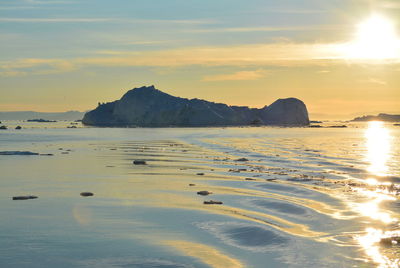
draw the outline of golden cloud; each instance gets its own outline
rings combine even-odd
[[[269,65],[274,66],[299,66],[314,65],[325,66],[331,64],[341,64],[349,62],[343,53],[343,44],[307,44],[281,43],[279,44],[263,44],[245,45],[222,47],[194,47],[164,50],[142,51],[97,51],[98,57],[87,57],[67,59],[33,59],[31,58],[5,62],[1,63],[0,69],[4,73],[17,71],[35,73],[38,67],[43,68],[48,67],[47,72],[65,72],[88,66],[118,67],[139,66],[164,67],[176,67],[193,65],[214,66],[265,66]],[[253,79],[259,78],[260,73],[239,72],[225,77],[231,79],[237,78],[237,80],[252,78]],[[379,63],[398,63],[400,59],[392,59],[390,60],[379,61]],[[222,80],[224,77],[213,77],[216,79]],[[213,79],[208,76],[208,80]],[[372,63],[367,61],[363,63]]]
[[[259,70],[249,71],[241,71],[230,74],[225,74],[213,75],[207,76],[203,78],[203,81],[230,81],[251,80],[256,80],[265,77],[268,73],[267,71],[262,69],[257,69]]]

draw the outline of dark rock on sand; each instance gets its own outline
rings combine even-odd
[[[332,126],[328,126],[328,128],[347,128],[347,126],[345,125],[330,125]]]
[[[203,204],[223,204],[223,202],[222,201],[218,201],[210,200],[208,201],[204,201]]]
[[[322,126],[320,125],[309,125],[310,128],[322,128]]]
[[[14,129],[19,130],[23,128],[20,126],[18,126]]]
[[[32,152],[28,151],[0,151],[0,155],[39,155],[39,153]]]
[[[135,165],[146,165],[147,164],[146,161],[142,160],[134,160],[133,163]]]
[[[107,103],[99,104],[97,108],[85,114],[82,122],[87,125],[102,126],[120,126],[161,127],[177,126],[182,127],[223,126],[230,126],[249,125],[253,122],[258,122],[263,125],[302,126],[309,124],[308,112],[304,103],[300,100],[295,98],[279,99],[269,106],[259,109],[242,106],[229,106],[225,104],[211,102],[199,99],[190,99],[175,97],[158,90],[153,86],[148,87],[144,86],[130,90],[119,100]]]
[[[202,195],[205,196],[211,194],[212,194],[212,192],[206,191],[201,191],[197,192],[198,195]]]
[[[7,130],[7,127],[5,126],[0,126],[0,130]]]
[[[95,195],[91,192],[81,192],[80,195],[84,197],[94,196]]]
[[[48,120],[40,118],[41,119],[30,119],[26,121],[29,122],[34,122],[47,123],[58,122],[54,120]]]
[[[33,195],[29,195],[27,196],[16,196],[12,197],[12,200],[26,200],[33,199],[37,199],[38,197]]]
[[[382,238],[380,241],[380,243],[386,246],[389,246],[396,245],[400,244],[400,236],[396,236],[398,237],[392,237]]]
[[[196,185],[192,183],[190,184],[188,185],[190,186],[194,186]]]
[[[198,173],[195,175],[203,176],[205,174],[203,173]]]
[[[236,159],[235,161],[242,162],[250,161],[246,158],[238,158],[240,159]]]

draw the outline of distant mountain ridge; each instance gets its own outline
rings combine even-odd
[[[83,118],[84,112],[74,111],[63,112],[51,113],[44,112],[24,111],[12,111],[8,112],[0,112],[0,120],[20,120],[37,119],[42,118],[40,119],[51,120],[79,120]]]
[[[309,124],[308,112],[306,106],[302,101],[295,98],[279,99],[269,106],[259,109],[242,106],[229,106],[225,104],[211,102],[199,99],[189,99],[172,96],[157,89],[153,86],[145,87],[131,89],[119,100],[112,102],[101,104],[95,109],[85,114],[83,118],[83,123],[87,125],[98,126],[122,126],[155,127],[167,127],[171,126],[184,127],[219,126],[260,125],[270,125],[303,126]]]
[[[373,115],[368,115],[354,118],[352,121],[356,122],[373,121],[377,121],[396,122],[400,122],[400,115],[395,115],[389,114],[381,113],[375,116]]]

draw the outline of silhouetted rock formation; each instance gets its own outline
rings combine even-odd
[[[154,86],[136,88],[129,91],[119,100],[112,102],[101,104],[95,109],[85,114],[82,121],[84,125],[103,126],[119,126],[162,127],[176,126],[187,127],[214,126],[228,126],[249,125],[255,122],[266,125],[303,126],[309,124],[307,108],[303,102],[295,98],[279,99],[269,106],[259,109],[251,108],[243,106],[229,106],[225,104],[209,102],[204,100],[175,97],[155,89]]]
[[[367,121],[379,121],[396,122],[400,122],[400,115],[394,115],[382,113],[380,113],[380,114],[376,116],[370,115],[363,116],[361,117],[357,117],[350,121],[360,122]]]

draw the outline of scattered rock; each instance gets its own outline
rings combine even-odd
[[[201,176],[205,174],[203,173],[197,173],[196,175],[197,175]]]
[[[23,128],[20,126],[18,126],[14,129],[19,130]]]
[[[134,160],[133,163],[135,165],[146,165],[147,164],[146,161],[142,160]]]
[[[81,192],[80,195],[84,197],[94,196],[95,195],[91,192]]]
[[[12,200],[26,200],[33,199],[37,199],[38,197],[33,195],[29,195],[27,196],[16,196],[12,197]]]
[[[218,201],[210,200],[208,201],[204,201],[203,204],[223,204],[223,202],[222,201]]]
[[[347,128],[347,126],[345,125],[331,125],[333,126],[328,126],[328,128]]]
[[[39,155],[39,153],[32,152],[28,151],[0,151],[0,155]]]
[[[58,122],[54,120],[38,119],[30,119],[26,121],[29,122],[34,122],[47,123]]]
[[[381,238],[380,243],[386,246],[390,246],[399,244],[400,242],[400,236],[396,237],[393,237]]]
[[[197,192],[198,195],[202,195],[205,196],[211,194],[212,194],[212,192],[206,191],[201,191]]]
[[[240,158],[238,159],[234,160],[236,161],[243,162],[250,161],[246,158]]]

